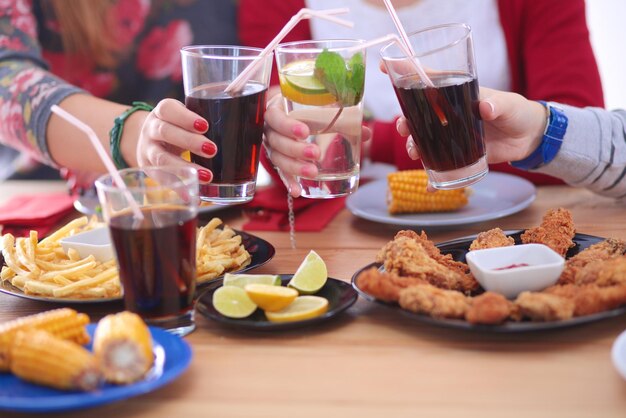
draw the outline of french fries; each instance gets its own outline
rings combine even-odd
[[[62,238],[97,227],[95,219],[90,220],[85,216],[70,222],[39,242],[37,232],[31,231],[29,237],[17,238],[10,234],[6,234],[0,237],[0,244],[5,265],[0,271],[0,281],[10,283],[27,294],[62,299],[96,299],[120,297],[122,293],[115,259],[103,263],[98,261],[92,256],[81,258],[73,248],[66,253],[59,242]],[[243,245],[241,236],[236,234],[228,225],[218,228],[223,222],[218,218],[214,218],[206,225],[197,230],[197,283],[208,281],[230,271],[240,270],[251,262],[251,256]]]
[[[242,242],[242,237],[238,235],[228,226],[224,225],[222,229],[216,228],[223,223],[220,218],[213,218],[203,227],[199,228],[197,236],[196,248],[197,254],[197,283],[201,283],[215,278],[227,272],[241,269],[249,264],[251,260],[251,256],[245,248]]]
[[[16,238],[10,234],[3,235],[1,240],[2,252],[5,264],[0,271],[0,280],[7,281],[27,294],[54,298],[77,299],[96,299],[121,297],[121,288],[114,259],[104,263],[96,261],[92,255],[82,259],[71,249],[67,255],[58,240],[93,228],[98,225],[95,219],[90,220],[86,217],[81,217],[70,222],[38,243],[37,231],[31,231],[28,238]]]

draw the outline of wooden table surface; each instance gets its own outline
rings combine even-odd
[[[192,366],[176,381],[151,393],[116,403],[87,410],[48,416],[130,417],[445,417],[451,416],[482,417],[626,417],[626,383],[614,369],[610,355],[612,343],[626,327],[626,315],[568,329],[518,334],[485,334],[438,327],[417,322],[391,309],[359,299],[344,315],[320,326],[282,333],[240,332],[223,328],[199,315],[197,330],[186,338],[193,348]],[[330,276],[348,281],[356,270],[372,261],[378,249],[394,235],[399,228],[358,219],[345,210],[321,233],[297,233],[297,250],[290,249],[288,233],[260,232],[256,234],[272,243],[277,249],[274,259],[254,273],[293,273],[310,248],[316,250],[326,262]],[[444,230],[428,230],[429,236],[435,243],[497,227],[504,229],[520,229],[538,225],[546,209],[561,206],[572,211],[578,232],[626,239],[626,205],[593,195],[588,191],[561,186],[539,187],[536,201],[524,211],[502,219]],[[59,306],[0,294],[0,321]],[[62,185],[8,182],[0,185],[0,203],[17,192],[62,189]],[[238,211],[230,209],[216,213],[234,227],[240,227],[244,220]],[[95,318],[122,307],[118,304],[102,305],[83,306]],[[1,411],[0,417],[24,416]]]

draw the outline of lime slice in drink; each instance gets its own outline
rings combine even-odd
[[[257,306],[265,311],[278,311],[290,305],[298,296],[298,291],[292,288],[286,287],[262,284],[249,284],[245,286],[245,291],[250,298]]]
[[[317,292],[323,287],[327,280],[327,269],[325,264],[321,257],[315,252],[311,250],[300,265],[288,285],[289,287],[293,287],[301,294],[312,294]]]
[[[223,286],[236,286],[242,288],[249,284],[262,284],[278,286],[282,284],[280,276],[276,275],[264,274],[238,274],[226,273],[223,280]]]
[[[265,314],[268,320],[272,322],[283,322],[307,320],[321,315],[327,312],[329,303],[327,299],[319,296],[300,296],[285,308],[279,311],[273,312],[266,311]]]
[[[282,94],[288,99],[300,104],[315,106],[323,106],[332,104],[336,102],[336,98],[327,91],[325,87],[314,75],[315,60],[303,60],[290,63],[283,67],[280,74],[280,84]]]
[[[221,314],[226,317],[239,319],[248,317],[257,309],[257,305],[251,300],[244,289],[234,286],[223,286],[214,291],[212,300],[214,308]]]

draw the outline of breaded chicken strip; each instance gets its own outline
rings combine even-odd
[[[569,284],[560,286],[556,285],[544,290],[544,294],[563,298],[570,301],[574,307],[574,316],[582,316],[613,309],[626,304],[626,285],[622,285],[605,287],[601,287],[594,285],[586,285],[578,286]]]
[[[503,231],[499,228],[495,228],[478,234],[477,238],[472,242],[469,248],[470,251],[481,249],[494,248],[500,247],[511,246],[515,245],[515,242],[513,238],[505,235]]]
[[[400,290],[410,286],[414,286],[418,284],[427,284],[424,280],[413,277],[400,277],[393,273],[381,272],[376,266],[362,272],[356,279],[357,286],[362,290],[380,300],[388,302],[398,302]]]
[[[552,294],[536,292],[522,292],[516,299],[514,303],[517,308],[518,320],[528,318],[534,321],[552,321],[570,319],[574,314],[574,302],[567,298]]]
[[[624,261],[617,261],[606,264],[603,261],[613,259],[624,259],[623,254],[626,253],[626,241],[619,239],[610,238],[593,245],[575,255],[566,261],[564,270],[558,280],[558,284],[583,284],[595,282],[601,271],[606,269],[602,274],[615,275],[620,271],[626,275],[625,266],[619,266]],[[616,285],[619,281],[612,283]]]
[[[430,257],[429,254],[423,245],[412,239],[405,236],[399,236],[384,246],[378,257],[378,261],[383,263],[385,271],[402,276],[414,277],[423,280],[440,288],[450,290],[455,290],[468,293],[474,291],[478,287],[477,283],[473,277],[462,273],[457,270],[450,269],[446,265],[438,263],[435,259]]]
[[[502,323],[510,316],[513,308],[513,303],[500,294],[488,291],[478,296],[471,298],[470,302],[470,306],[465,315],[465,319],[469,322],[475,324],[484,324],[493,325]]]
[[[569,249],[575,245],[572,239],[575,234],[575,229],[571,213],[567,209],[561,208],[549,210],[544,216],[540,226],[526,230],[521,236],[522,243],[537,243],[546,245],[564,257]]]
[[[399,303],[401,307],[410,311],[417,313],[430,315],[435,318],[453,318],[460,319],[464,318],[466,312],[469,307],[469,298],[460,292],[449,290],[444,290],[428,284],[409,287],[400,291]]]

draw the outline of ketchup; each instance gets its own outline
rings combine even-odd
[[[525,263],[521,263],[517,264],[513,264],[506,266],[493,269],[495,270],[506,270],[521,267],[529,266],[529,264]]]

